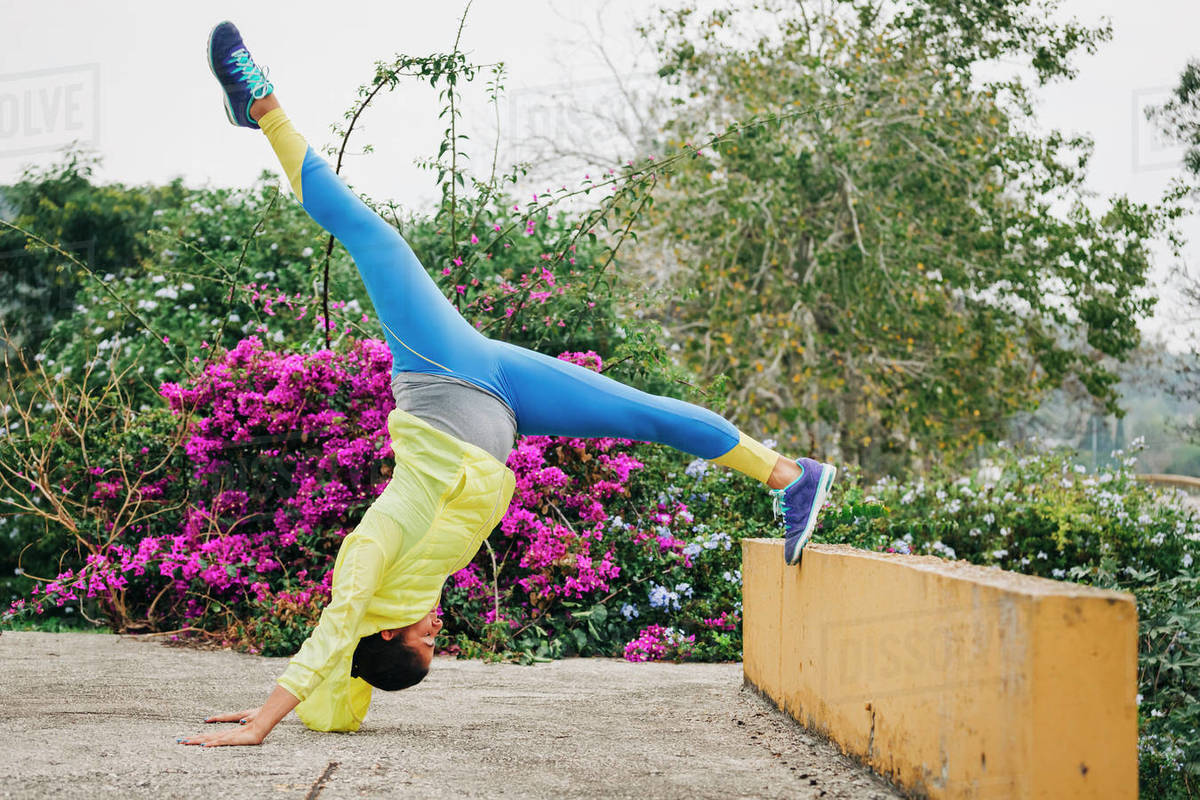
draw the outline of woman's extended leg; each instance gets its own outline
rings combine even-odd
[[[385,337],[393,356],[393,371],[442,372],[476,382],[471,376],[486,375],[491,365],[486,339],[467,322],[439,290],[399,232],[362,202],[298,133],[272,94],[250,108],[279,158],[296,195],[309,215],[347,248],[360,273],[384,330]]]

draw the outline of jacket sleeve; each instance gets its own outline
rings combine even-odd
[[[358,643],[360,624],[381,580],[384,569],[385,555],[381,547],[371,539],[352,532],[343,541],[336,566],[330,601],[321,614],[318,624],[277,682],[302,701],[306,700],[320,683],[329,677],[334,668],[351,653]]]

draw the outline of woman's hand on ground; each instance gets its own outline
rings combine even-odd
[[[266,732],[256,725],[247,724],[231,729],[176,740],[180,743],[188,745],[198,745],[207,747],[224,746],[247,746],[260,745],[266,737]]]
[[[241,723],[238,727],[220,732],[179,739],[177,741],[184,744],[210,746],[259,745],[279,722],[299,704],[299,699],[286,689],[277,685],[263,706],[239,712],[214,715],[207,718],[205,723],[222,722],[236,722]]]
[[[232,722],[240,723],[241,728],[179,739],[178,743],[208,746],[258,745],[265,739],[266,733],[251,725],[260,712],[260,707],[237,712],[212,715],[204,720],[205,723]]]

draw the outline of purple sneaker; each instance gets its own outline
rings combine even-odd
[[[795,564],[800,561],[803,548],[811,537],[822,506],[836,476],[836,467],[807,458],[801,458],[796,462],[802,469],[802,475],[783,489],[771,490],[774,501],[775,514],[783,514],[786,528],[785,553],[786,564]]]
[[[257,99],[264,98],[273,92],[274,86],[266,79],[266,68],[256,64],[247,49],[236,26],[232,22],[224,21],[215,26],[211,32],[208,43],[208,57],[210,69],[221,85],[224,92],[224,106],[230,122],[240,127],[259,128],[258,124],[249,115],[250,106]]]

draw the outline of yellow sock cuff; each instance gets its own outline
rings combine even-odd
[[[274,150],[298,200],[303,203],[301,180],[302,165],[308,149],[308,142],[299,134],[281,107],[271,110],[258,120],[258,124]]]
[[[752,438],[741,432],[739,442],[725,454],[713,459],[714,463],[734,469],[763,483],[767,483],[780,455]]]

